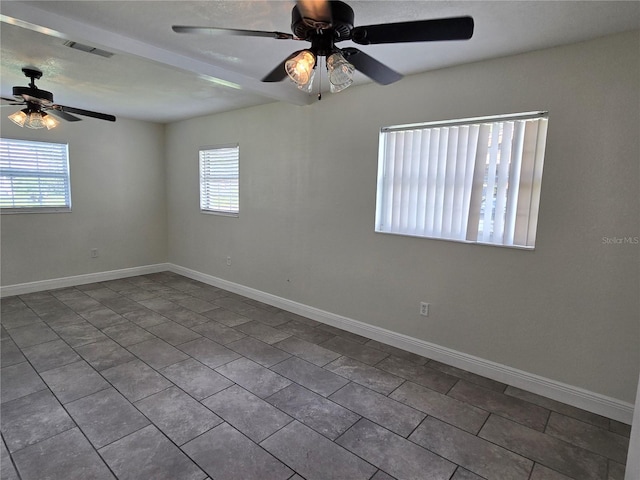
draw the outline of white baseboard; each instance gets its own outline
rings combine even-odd
[[[632,404],[580,388],[447,348],[428,342],[296,302],[174,264],[168,264],[168,270],[216,287],[221,288],[314,320],[346,330],[458,368],[552,399],[597,414],[628,424],[632,422],[634,408]]]
[[[170,264],[162,263],[109,271],[92,273],[72,276],[18,284],[0,287],[0,298],[11,296],[37,292],[47,290],[62,288],[92,283],[113,280],[140,275],[160,272],[170,270]]]

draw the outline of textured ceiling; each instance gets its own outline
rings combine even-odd
[[[163,122],[277,101],[303,105],[316,101],[315,96],[303,94],[287,81],[275,84],[258,81],[290,53],[301,48],[302,42],[221,35],[180,35],[170,29],[175,24],[290,32],[292,1],[76,1],[31,2],[5,1],[0,3],[1,93],[10,97],[12,86],[28,84],[20,69],[25,66],[36,66],[45,73],[38,87],[54,92],[56,103],[138,119]],[[405,75],[580,41],[619,32],[640,28],[640,2],[630,1],[398,1],[348,1],[354,11],[356,26],[401,21],[471,15],[476,25],[473,39],[466,41],[357,46],[362,50]],[[104,58],[63,46],[67,39],[114,52],[112,58]],[[356,83],[370,82],[364,75],[357,74]],[[354,45],[348,40],[339,47]],[[336,95],[349,95],[348,89]]]

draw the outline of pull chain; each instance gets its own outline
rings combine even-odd
[[[318,101],[322,100],[321,83],[322,73],[321,62],[322,57],[318,56],[318,69],[319,67],[318,76]]]

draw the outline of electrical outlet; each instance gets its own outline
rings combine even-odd
[[[232,262],[231,260],[231,256],[227,256],[226,260],[226,264],[229,266],[231,266]]]
[[[423,316],[428,317],[429,313],[429,308],[430,304],[425,302],[421,302],[420,305],[420,315]]]
[[[99,256],[98,253],[98,249],[96,248],[92,248],[90,251],[90,257],[93,258],[97,258]]]

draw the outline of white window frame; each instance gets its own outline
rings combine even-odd
[[[239,144],[225,145],[201,147],[199,151],[199,160],[200,210],[203,213],[235,217],[239,217]]]
[[[380,130],[375,232],[529,249],[534,249],[535,243],[548,119],[548,112],[539,111],[525,113],[386,127]],[[486,192],[495,192],[487,199]]]
[[[58,213],[71,211],[71,194],[68,144],[4,138],[0,138],[0,208],[2,213]]]

